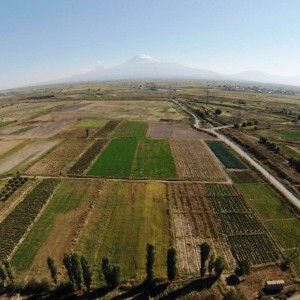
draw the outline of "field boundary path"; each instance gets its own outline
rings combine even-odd
[[[209,129],[201,128],[199,123],[203,120],[185,106],[176,100],[172,99],[172,102],[176,104],[193,117],[195,121],[194,126],[196,128],[205,131],[209,133],[213,133],[215,135],[221,140],[235,151],[242,157],[252,166],[258,171],[278,190],[296,207],[300,210],[300,200],[292,193],[278,180],[272,175],[262,166],[258,163],[247,153],[238,145],[234,143],[228,138],[224,135],[216,131],[219,128],[214,128],[211,124]]]

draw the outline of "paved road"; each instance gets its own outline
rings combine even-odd
[[[189,114],[194,117],[195,121],[194,126],[199,129],[215,134],[215,135],[233,149],[241,156],[251,165],[257,169],[274,187],[278,190],[296,207],[300,210],[300,200],[293,194],[279,181],[273,176],[263,167],[258,163],[251,157],[238,145],[234,143],[225,136],[217,132],[216,129],[221,129],[212,127],[208,129],[200,128],[200,123],[202,120],[198,116],[176,100],[171,100],[178,105]]]

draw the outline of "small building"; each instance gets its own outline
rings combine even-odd
[[[269,281],[266,281],[265,288],[266,291],[279,291],[283,289],[284,287],[284,280],[273,280]]]

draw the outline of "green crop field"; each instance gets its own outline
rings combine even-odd
[[[141,138],[145,136],[147,128],[147,124],[146,122],[132,121],[125,121],[120,124],[112,134],[113,137],[132,137]]]
[[[107,120],[103,119],[84,119],[77,122],[75,126],[80,128],[85,127],[83,128],[94,127],[103,127],[107,122]]]
[[[278,133],[282,138],[292,141],[300,141],[300,130],[288,130],[286,131],[278,131]]]
[[[173,157],[171,152],[170,147],[168,140],[156,139],[147,139],[139,142],[138,146],[138,150],[133,171],[133,177],[142,178],[177,178],[176,169]]]
[[[16,120],[12,120],[14,121],[10,121],[0,122],[0,128],[3,127],[4,127],[17,122]]]
[[[36,127],[37,126],[28,126],[30,127],[26,127],[18,130],[11,133],[9,134],[11,135],[15,135],[22,134]]]
[[[237,185],[243,194],[246,199],[249,200],[252,205],[264,219],[275,219],[290,218],[294,217],[294,216],[287,207],[280,199],[278,195],[271,189],[263,183],[245,183]]]
[[[113,139],[108,146],[96,161],[88,172],[88,175],[96,176],[111,177],[130,177],[131,173],[132,166],[135,154],[137,145],[137,139]]]
[[[156,246],[155,269],[156,276],[165,276],[166,254],[168,248],[170,244],[169,231],[169,219],[166,214],[167,210],[167,203],[165,193],[165,186],[161,183],[136,183],[106,182],[101,191],[101,196],[94,209],[91,216],[93,221],[86,226],[81,237],[77,248],[78,252],[86,254],[90,262],[97,268],[103,256],[107,256],[115,263],[120,265],[122,272],[122,278],[131,278],[136,276],[143,279],[145,275],[145,267],[146,247],[147,243],[151,243]]]
[[[77,182],[74,185],[74,181],[70,180],[62,183],[38,221],[34,226],[24,241],[18,249],[11,262],[18,271],[28,269],[31,267],[36,255],[45,242],[55,223],[62,215],[74,211],[82,202],[86,200],[87,192],[91,184],[88,182]],[[44,248],[52,248],[51,244]],[[56,241],[51,241],[52,245]]]
[[[296,247],[299,242],[300,232],[300,221],[295,218],[293,219],[287,219],[271,220],[266,222],[267,225],[270,231],[275,238],[278,243],[285,249],[293,248]]]
[[[223,142],[217,141],[209,141],[207,143],[210,148],[226,168],[235,169],[246,169],[246,167],[236,156],[232,151],[233,150],[228,149]]]

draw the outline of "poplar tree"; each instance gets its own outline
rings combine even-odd
[[[57,269],[54,259],[52,257],[48,257],[47,262],[48,267],[51,274],[52,279],[55,284],[57,284]]]
[[[146,271],[147,277],[146,279],[148,283],[151,283],[154,278],[154,271],[155,253],[155,247],[151,244],[147,244],[146,252],[147,250],[146,259]]]
[[[205,263],[206,265],[206,262],[209,257],[210,249],[210,245],[207,243],[205,242],[200,245],[200,260],[201,258],[200,267],[200,274],[201,278],[203,278],[205,274],[206,268]]]
[[[177,275],[177,265],[176,267],[177,259],[177,253],[175,248],[174,247],[170,247],[168,250],[167,255],[167,271],[168,279],[171,281],[175,279]]]

